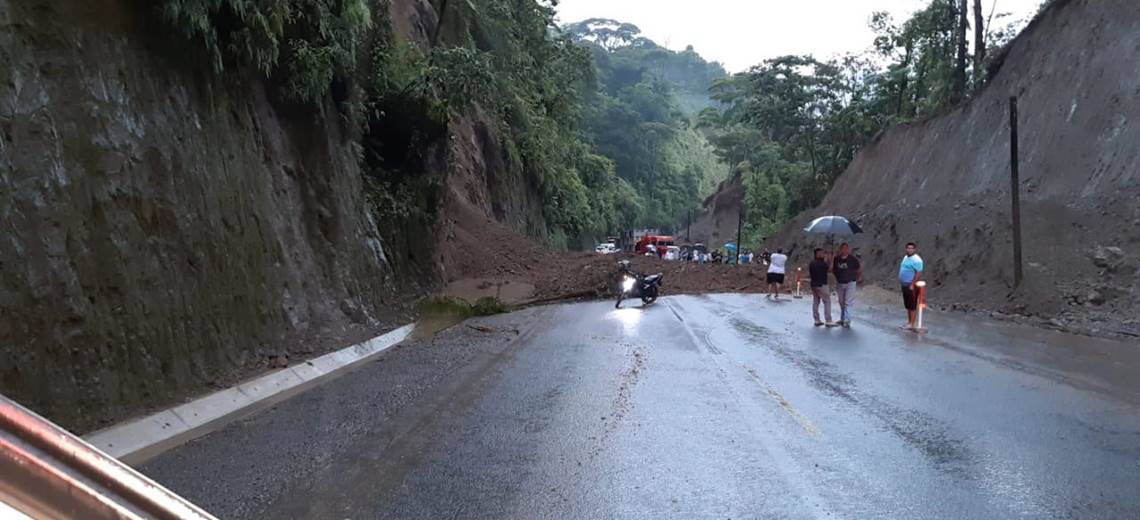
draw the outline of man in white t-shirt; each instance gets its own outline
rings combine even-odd
[[[770,262],[767,273],[767,281],[769,288],[769,293],[767,297],[777,299],[779,295],[780,287],[785,281],[785,265],[788,257],[784,254],[782,247],[776,253],[771,255]]]

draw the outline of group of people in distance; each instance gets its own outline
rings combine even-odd
[[[809,265],[810,285],[813,298],[812,311],[815,326],[833,327],[837,326],[850,327],[856,298],[857,287],[862,281],[862,266],[858,258],[852,254],[848,243],[842,243],[829,261],[822,248],[814,248],[814,259]],[[919,303],[919,286],[924,268],[923,261],[914,242],[906,243],[906,254],[900,264],[898,277],[908,318],[904,329],[915,330],[917,311]],[[780,288],[784,282],[787,257],[781,248],[771,255],[767,276],[769,288],[767,298],[778,299]],[[838,321],[832,321],[829,274],[835,277],[835,284],[840,313]],[[819,310],[821,302],[825,308],[822,321]]]

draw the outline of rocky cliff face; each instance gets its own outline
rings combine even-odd
[[[331,101],[316,109],[282,104],[256,75],[231,70],[220,77],[184,43],[174,41],[141,4],[125,1],[0,1],[0,390],[63,424],[80,429],[219,384],[250,369],[344,344],[401,320],[409,299],[398,290],[430,285],[442,277],[444,247],[433,247],[432,271],[418,279],[397,279],[393,266],[409,248],[385,243],[385,227],[365,201],[357,142]],[[475,186],[474,211],[524,229],[541,229],[526,183],[493,162],[496,143],[475,118],[460,123],[431,173],[451,179],[456,162],[467,165],[462,174]],[[422,39],[435,18],[429,4],[418,0],[392,2],[393,25],[411,39]],[[406,241],[437,244],[437,236],[414,236]]]
[[[1082,322],[1082,328],[1104,332],[1140,333],[1134,312],[1140,305],[1137,265],[1140,247],[1140,84],[1135,65],[1140,56],[1140,5],[1131,0],[1058,0],[1013,42],[996,77],[972,101],[943,116],[889,129],[859,154],[818,209],[800,215],[770,242],[772,246],[797,247],[798,259],[807,261],[809,246],[820,243],[800,231],[815,215],[840,214],[855,218],[868,233],[851,241],[859,248],[870,277],[891,288],[904,243],[918,241],[932,284],[932,303],[1033,315],[1058,322]],[[1018,95],[1021,109],[1020,125],[1022,217],[1026,282],[1016,291],[1012,286],[1008,97]]]
[[[742,176],[739,172],[720,183],[716,191],[703,202],[704,213],[695,218],[691,228],[691,241],[695,243],[703,243],[712,249],[721,248],[726,242],[736,242],[741,206],[744,201],[746,191]],[[679,235],[684,236],[683,228]]]

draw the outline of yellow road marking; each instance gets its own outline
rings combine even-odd
[[[819,431],[813,423],[803,415],[793,408],[786,398],[762,380],[755,370],[746,366],[741,365],[756,382],[763,386],[769,395],[809,434],[816,435]]]

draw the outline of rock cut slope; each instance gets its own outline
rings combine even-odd
[[[351,344],[406,320],[416,297],[480,267],[467,260],[488,249],[469,231],[487,228],[525,243],[516,231],[540,235],[545,229],[539,196],[521,169],[504,164],[502,143],[485,117],[475,114],[453,121],[437,141],[415,144],[424,163],[406,174],[432,177],[445,186],[434,221],[413,229],[377,210],[368,198],[368,171],[361,156],[361,129],[346,123],[343,105],[330,98],[303,108],[283,100],[273,79],[235,65],[216,75],[197,43],[174,38],[148,2],[0,1],[0,391],[67,427],[83,430],[240,379],[261,370]],[[427,0],[377,2],[376,17],[391,20],[400,39],[424,47],[439,18]],[[409,130],[397,120],[373,139],[391,144],[396,157]],[[486,253],[509,257],[510,247]]]

